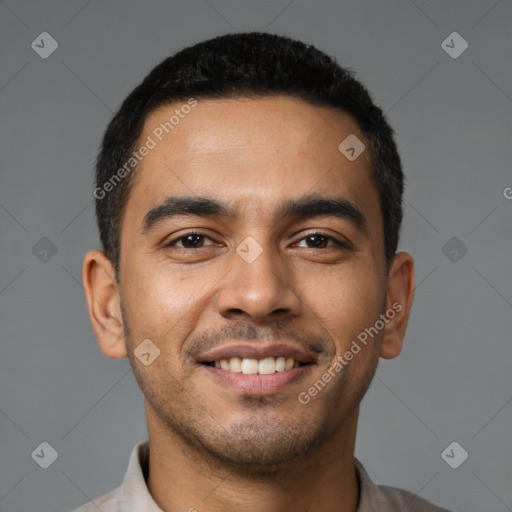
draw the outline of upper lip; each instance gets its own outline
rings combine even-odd
[[[223,345],[201,355],[198,359],[199,363],[218,361],[222,359],[229,359],[233,357],[256,359],[263,359],[269,357],[281,357],[292,358],[296,361],[303,363],[313,363],[316,359],[311,352],[300,347],[281,343],[271,342],[268,344],[233,344]]]

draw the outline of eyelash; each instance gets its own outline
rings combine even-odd
[[[299,239],[299,243],[303,241],[310,237],[317,236],[321,236],[326,238],[334,243],[334,245],[348,250],[353,250],[350,244],[346,242],[341,241],[329,234],[321,231],[315,231]],[[207,235],[193,231],[185,233],[165,244],[164,243],[164,248],[169,248],[173,246],[178,242],[185,239],[190,236],[197,236],[209,239],[213,241],[213,239]],[[192,248],[181,247],[184,249],[191,250],[195,250]],[[328,249],[326,248],[319,248],[322,249]]]
[[[321,236],[327,238],[328,240],[333,242],[334,246],[337,246],[346,249],[350,250],[352,249],[351,245],[347,242],[344,242],[338,239],[327,233],[320,231],[317,231],[310,233],[299,240],[300,243],[310,237],[317,236]],[[328,247],[326,248],[321,248],[323,249],[327,249]]]
[[[198,236],[212,240],[214,240],[212,238],[207,235],[200,233],[192,231],[191,232],[185,233],[165,244],[164,243],[164,248],[167,248],[173,246],[177,242],[181,240],[185,239],[190,236]],[[188,248],[182,247],[185,249],[190,249]]]

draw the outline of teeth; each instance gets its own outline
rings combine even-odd
[[[222,359],[219,361],[215,361],[215,367],[225,370],[238,373],[267,375],[299,367],[299,362],[291,358],[281,357],[268,357],[260,360],[256,359],[235,357],[228,359]]]
[[[275,366],[276,366],[275,358],[273,357],[269,357],[259,361],[259,374],[264,375],[273,374],[276,370]]]
[[[276,371],[280,372],[285,370],[286,362],[286,358],[284,357],[277,357],[276,360],[275,367]]]
[[[242,372],[242,359],[238,357],[234,357],[229,360],[229,366],[228,370],[232,371],[233,372]]]
[[[245,359],[245,357],[242,361],[241,367],[242,373],[247,374],[257,374],[259,369],[258,360],[256,359]]]

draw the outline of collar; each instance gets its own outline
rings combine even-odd
[[[139,512],[164,512],[158,506],[150,494],[146,484],[149,473],[149,443],[146,441],[135,446],[132,451],[125,476],[122,484],[120,488],[119,504],[121,505],[120,510],[131,510]],[[378,487],[372,480],[360,461],[354,456],[354,462],[357,480],[359,487],[359,504],[357,512],[368,512],[374,510],[375,505],[382,502],[382,495]]]

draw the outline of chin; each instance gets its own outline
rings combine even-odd
[[[253,427],[246,428],[242,426],[220,439],[203,440],[203,448],[216,459],[226,465],[236,466],[238,472],[243,471],[249,473],[272,473],[306,455],[315,444],[315,437],[297,436],[292,437],[289,432],[282,432],[274,431],[270,437],[264,432],[256,433],[252,432]]]
[[[186,435],[188,443],[192,441],[201,452],[208,455],[211,462],[226,466],[236,467],[237,472],[244,472],[263,475],[277,471],[305,456],[318,444],[325,434],[321,426],[310,422],[306,422],[303,418],[292,421],[288,418],[277,415],[266,414],[261,411],[256,413],[250,413],[246,419],[240,419],[222,428],[222,424],[214,421],[208,425],[193,423],[189,422],[185,429],[180,429],[179,436]]]

